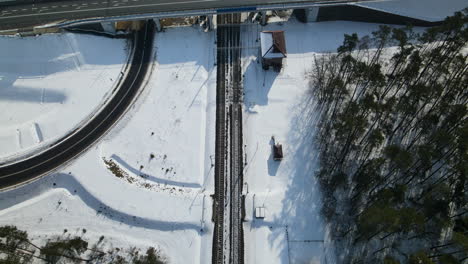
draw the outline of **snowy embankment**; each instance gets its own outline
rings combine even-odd
[[[319,187],[313,174],[318,168],[317,157],[318,151],[314,149],[313,141],[315,120],[314,111],[314,100],[308,92],[308,84],[307,73],[314,64],[314,56],[329,52],[334,52],[338,46],[342,44],[343,34],[358,33],[361,37],[379,29],[377,24],[348,22],[329,22],[302,24],[293,21],[282,24],[271,24],[263,29],[255,25],[243,28],[244,47],[253,47],[244,50],[243,61],[245,98],[244,137],[246,148],[245,186],[244,190],[248,191],[246,200],[247,222],[244,226],[246,259],[247,263],[333,263],[333,251],[327,239],[327,228],[320,215],[321,204]],[[281,73],[264,71],[258,61],[257,39],[261,30],[284,30],[288,55]],[[284,159],[280,162],[272,160],[272,135],[274,135],[277,143],[283,144]],[[264,207],[266,216],[263,220],[254,218],[255,207]]]
[[[432,0],[394,0],[390,1],[380,1],[360,3],[354,4],[356,5],[377,10],[384,12],[391,13],[403,16],[434,22],[444,20],[447,16],[451,16],[454,13],[468,7],[468,4],[466,0],[452,0],[448,1]]]
[[[34,37],[21,38],[17,37],[0,37],[0,109],[0,147],[0,163],[5,163],[37,152],[71,132],[92,116],[105,102],[111,94],[128,60],[128,51],[125,40],[117,40],[100,37],[69,33],[65,34],[51,34]]]
[[[20,228],[27,230],[37,239],[42,235],[61,232],[65,228],[72,230],[87,229],[86,236],[95,237],[102,235],[110,238],[114,247],[124,247],[136,246],[142,248],[153,246],[160,249],[171,263],[209,263],[211,259],[212,233],[211,214],[211,200],[209,196],[213,191],[213,170],[211,158],[214,154],[215,110],[216,68],[214,64],[214,32],[204,33],[197,28],[177,28],[155,35],[155,64],[152,74],[148,77],[146,86],[131,109],[105,137],[85,154],[59,173],[45,177],[27,186],[0,194],[0,225],[15,224]]]

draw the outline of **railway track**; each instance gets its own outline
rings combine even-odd
[[[242,94],[241,59],[240,39],[240,14],[231,14],[232,24],[230,27],[232,32],[230,44],[232,48],[230,50],[230,72],[231,74],[230,79],[231,83],[230,88],[231,95],[229,123],[231,132],[230,135],[230,170],[230,201],[231,199],[230,208],[230,264],[244,264],[243,253],[243,243],[242,220],[241,212],[242,204],[243,170],[243,158],[242,147],[243,143],[242,134]]]
[[[242,134],[242,93],[240,41],[240,14],[227,14],[218,16],[217,21],[218,26],[217,31],[217,97],[216,148],[215,175],[215,193],[214,214],[215,228],[213,242],[213,264],[225,263],[234,264],[244,264],[243,246],[242,213],[243,157],[242,148],[243,143]]]

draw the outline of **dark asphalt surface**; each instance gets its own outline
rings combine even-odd
[[[11,186],[32,179],[50,171],[65,163],[79,154],[90,146],[104,134],[125,112],[130,105],[142,85],[145,76],[152,62],[152,53],[153,41],[155,34],[155,27],[154,22],[148,22],[142,30],[136,33],[136,38],[133,44],[135,48],[134,54],[131,65],[126,77],[122,82],[117,92],[100,112],[89,122],[81,129],[67,139],[51,147],[46,151],[38,155],[14,164],[0,167],[0,188]]]
[[[345,0],[62,0],[62,1],[12,6],[0,7],[0,30],[14,29],[66,20],[73,20],[89,18],[108,17],[127,15],[131,15],[180,11],[232,8],[237,8],[251,6],[274,4],[297,3],[332,2],[348,2]]]

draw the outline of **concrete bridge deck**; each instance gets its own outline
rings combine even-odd
[[[354,3],[374,1],[377,0],[63,0],[54,2],[41,3],[6,6],[0,7],[0,30],[6,30],[30,27],[63,21],[71,21],[93,19],[98,21],[104,18],[108,20],[118,20],[125,19],[125,16],[138,16],[139,18],[162,17],[181,15],[195,15],[219,13],[227,13],[253,11],[265,9],[282,9],[297,8],[318,5],[334,5],[353,2]]]

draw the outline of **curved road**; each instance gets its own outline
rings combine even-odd
[[[40,176],[58,167],[76,156],[85,150],[103,135],[124,113],[135,97],[139,89],[142,85],[146,74],[151,63],[153,41],[155,33],[155,25],[152,21],[145,24],[144,28],[135,34],[134,47],[134,53],[130,68],[126,77],[122,82],[117,92],[102,110],[90,121],[82,128],[63,141],[53,146],[38,155],[16,163],[0,167],[0,188],[4,188],[30,180]]]

